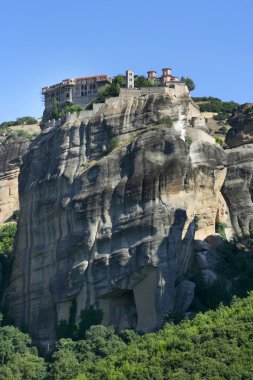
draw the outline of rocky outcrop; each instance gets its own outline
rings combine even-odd
[[[223,194],[229,209],[232,226],[236,234],[248,234],[253,228],[253,201],[252,203],[253,195],[253,144],[247,144],[227,151],[226,150],[228,159],[228,169],[226,179],[223,186],[222,191]]]
[[[253,143],[253,103],[246,103],[236,109],[233,113],[232,117],[229,119],[229,124],[233,127],[227,131],[225,142],[229,148],[234,148],[249,143]]]
[[[80,311],[91,306],[103,310],[103,323],[121,328],[132,327],[142,331],[149,331],[160,325],[167,311],[185,311],[190,305],[194,291],[194,283],[182,279],[192,263],[192,243],[196,235],[201,239],[215,232],[215,223],[219,194],[226,172],[226,159],[224,151],[219,146],[195,140],[191,145],[184,141],[191,101],[189,97],[178,99],[162,94],[154,94],[139,97],[110,99],[96,111],[68,117],[60,123],[45,125],[41,134],[32,144],[24,159],[20,177],[21,210],[11,284],[7,296],[10,314],[17,324],[26,323],[35,342],[46,347],[54,342],[56,321],[68,319],[71,302],[75,299],[77,303],[77,320]],[[175,129],[156,122],[168,116],[173,120]]]
[[[22,156],[26,153],[29,145],[29,140],[25,138],[21,137],[15,136],[15,134],[8,134],[7,132],[1,134],[0,139],[0,223],[7,221],[12,215],[14,211],[19,209],[18,182],[19,168],[22,160]]]
[[[227,132],[226,139],[226,144],[231,149],[226,150],[228,161],[228,169],[226,179],[223,186],[222,191],[225,200],[228,207],[232,226],[234,233],[239,235],[244,234],[249,234],[253,227],[253,178],[253,104],[247,103],[235,110],[230,121],[232,128]]]

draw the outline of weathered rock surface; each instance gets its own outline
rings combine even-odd
[[[248,234],[253,227],[253,149],[253,144],[247,144],[242,146],[227,150],[228,164],[228,169],[226,179],[222,188],[222,192],[229,209],[231,222],[233,228],[236,234]]]
[[[29,140],[22,137],[17,137],[13,138],[7,135],[8,136],[0,136],[0,223],[4,222],[10,218],[15,210],[19,209],[18,182],[19,168],[22,160],[22,156],[26,153],[29,145]]]
[[[253,103],[246,103],[235,110],[229,122],[232,127],[233,128],[229,129],[226,135],[225,142],[229,148],[234,148],[249,143],[253,143]]]
[[[190,98],[172,99],[166,95],[152,95],[137,98],[109,100],[98,112],[81,113],[79,117],[69,116],[62,125],[49,124],[31,146],[24,159],[20,179],[20,194],[21,204],[19,230],[11,283],[7,296],[10,314],[18,324],[26,323],[35,342],[46,347],[54,341],[56,321],[68,318],[70,305],[74,298],[77,302],[78,312],[92,305],[104,311],[103,323],[121,328],[133,327],[143,331],[149,331],[160,325],[167,311],[185,311],[190,303],[194,293],[194,284],[180,280],[192,263],[192,243],[196,234],[201,239],[215,232],[215,223],[219,194],[226,172],[226,155],[220,147],[203,142],[194,141],[190,146],[183,140],[188,122]],[[155,125],[162,116],[170,116],[177,124],[177,130]],[[119,146],[111,152],[112,140]]]

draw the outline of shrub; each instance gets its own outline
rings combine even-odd
[[[107,84],[99,89],[98,89],[97,93],[96,102],[104,102],[106,98],[119,96],[120,92],[120,88],[119,84],[115,83],[111,83],[113,84]]]
[[[218,222],[215,225],[215,232],[220,234],[225,241],[226,239],[225,229],[227,228],[227,224],[226,223]]]
[[[186,135],[185,138],[185,142],[190,145],[191,145],[193,141],[191,137],[192,136]]]
[[[6,128],[12,126],[24,125],[28,125],[37,124],[37,119],[34,118],[29,116],[24,116],[26,117],[17,118],[16,121],[12,121],[4,122],[0,124],[0,128]]]
[[[221,137],[217,135],[214,135],[215,141],[215,142],[221,146],[223,145],[223,141]]]
[[[161,117],[163,118],[159,119],[158,123],[159,125],[163,125],[169,128],[173,126],[173,123],[170,117],[168,116],[164,117]]]
[[[84,109],[83,106],[79,104],[75,104],[69,103],[63,107],[59,113],[59,117],[61,118],[70,113],[71,114],[77,113],[79,115],[81,111],[85,110]]]

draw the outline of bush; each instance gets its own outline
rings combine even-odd
[[[220,234],[224,240],[226,240],[226,236],[225,229],[227,228],[227,224],[225,223],[217,222],[215,225],[215,232]]]
[[[193,141],[191,137],[192,136],[186,135],[185,138],[185,142],[190,145],[191,145]]]
[[[161,117],[163,118],[159,119],[158,123],[159,125],[163,125],[169,128],[173,126],[173,123],[170,117],[168,116],[164,117]]]
[[[223,141],[221,137],[217,135],[214,135],[215,141],[215,142],[221,146],[223,145]]]
[[[97,93],[96,102],[104,102],[105,100],[106,99],[110,97],[115,97],[119,96],[120,92],[120,88],[119,84],[115,83],[111,83],[113,84],[107,84],[99,89],[98,89]]]
[[[59,113],[59,117],[61,118],[65,116],[70,113],[71,114],[77,113],[78,115],[84,110],[83,106],[79,104],[74,104],[70,103],[63,107]]]
[[[29,116],[24,116],[26,117],[17,118],[16,121],[12,121],[4,122],[0,124],[0,128],[6,128],[11,126],[26,125],[30,125],[37,124],[37,119],[34,118]]]

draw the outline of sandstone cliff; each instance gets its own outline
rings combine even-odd
[[[233,229],[237,235],[248,234],[253,228],[253,142],[253,104],[245,104],[237,109],[232,116],[230,123],[233,127],[227,132],[226,139],[226,144],[230,147],[226,151],[228,159],[228,170],[225,182],[222,189],[223,194],[229,209]]]
[[[19,168],[22,160],[22,156],[26,153],[29,145],[29,140],[25,138],[16,136],[12,134],[2,132],[0,136],[0,223],[2,223],[9,219],[12,215],[14,211],[19,209],[18,182]]]
[[[121,328],[132,327],[142,331],[149,331],[161,324],[167,311],[185,311],[190,306],[194,291],[194,283],[184,280],[184,275],[192,264],[192,246],[194,238],[203,239],[214,232],[221,187],[226,173],[226,155],[219,146],[205,142],[202,134],[201,142],[194,138],[191,144],[187,143],[186,129],[194,117],[194,124],[203,129],[205,123],[188,95],[176,98],[163,94],[151,94],[138,97],[111,99],[95,110],[44,125],[42,133],[32,144],[24,159],[20,177],[20,191],[21,211],[11,285],[8,292],[9,312],[17,324],[26,323],[35,342],[46,347],[54,341],[56,321],[68,318],[70,305],[74,298],[77,302],[77,319],[80,311],[93,305],[104,312],[103,323]],[[168,116],[173,120],[173,128],[162,121]]]

